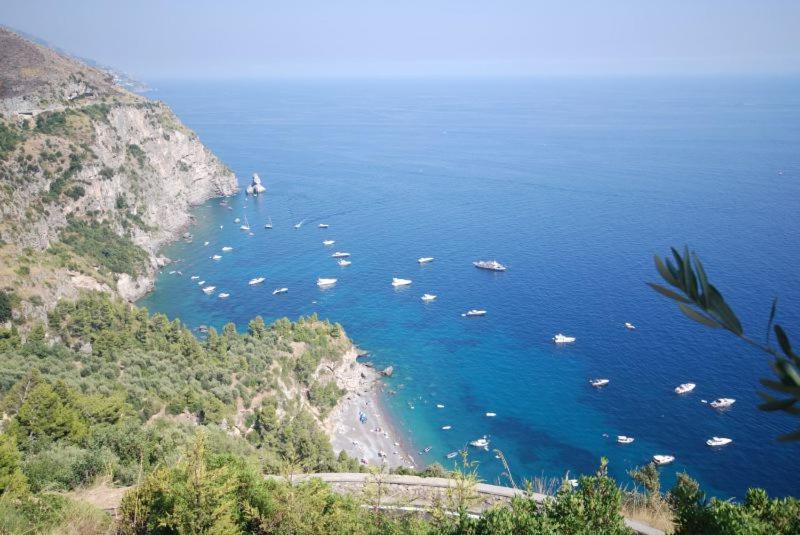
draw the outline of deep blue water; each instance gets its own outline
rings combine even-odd
[[[692,323],[643,283],[657,280],[651,256],[686,243],[699,252],[711,276],[755,338],[763,337],[771,299],[780,295],[779,319],[800,342],[800,211],[800,81],[795,79],[620,79],[379,81],[159,82],[152,97],[164,100],[245,183],[253,171],[261,173],[269,192],[255,200],[235,197],[230,211],[213,200],[198,209],[194,244],[177,243],[167,250],[185,276],[160,274],[156,291],[140,303],[194,325],[236,322],[241,330],[256,313],[268,320],[314,313],[341,323],[358,345],[372,352],[377,366],[395,365],[389,408],[415,450],[433,445],[425,460],[447,463],[445,454],[486,433],[507,456],[515,478],[592,472],[605,455],[616,478],[657,452],[676,455],[676,464],[663,469],[663,486],[672,486],[675,470],[688,470],[710,493],[737,497],[756,484],[782,496],[800,490],[800,444],[782,445],[774,437],[793,428],[789,417],[758,412],[757,378],[769,375],[768,358],[728,335]],[[474,453],[484,479],[495,481],[503,469],[491,453]],[[196,274],[232,296],[227,302],[203,294],[188,276]],[[510,267],[502,275],[476,270],[472,260],[495,257]],[[724,396],[738,399],[731,411],[720,414],[700,402]],[[578,338],[572,347],[556,347],[549,339],[560,330]],[[341,269],[330,256],[333,249],[351,252],[353,265]],[[704,441],[714,435],[732,437],[733,445],[714,451]],[[671,389],[687,380],[699,384],[694,393],[679,398]],[[317,277],[339,277],[336,287],[322,292],[314,284]],[[413,279],[412,287],[396,291],[389,283],[393,276]],[[256,235],[249,237],[232,220],[246,215]],[[606,389],[591,389],[587,379],[600,376],[612,379]],[[486,308],[487,317],[468,319],[459,315],[470,308]],[[236,248],[217,263],[208,258],[225,244]],[[636,443],[621,447],[612,440],[618,434],[634,435]],[[248,278],[267,276],[264,286],[248,287]],[[426,305],[419,298],[426,291],[440,296]],[[272,288],[289,286],[289,294],[271,296]],[[420,256],[435,256],[433,264],[418,266]],[[337,241],[332,249],[321,245],[326,237]],[[637,325],[636,332],[622,327],[627,320]],[[269,215],[276,228],[262,229]]]

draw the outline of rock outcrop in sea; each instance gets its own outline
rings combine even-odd
[[[73,297],[82,289],[111,291],[133,301],[152,288],[153,276],[162,261],[157,256],[158,249],[181,234],[192,222],[190,208],[212,197],[230,195],[237,191],[236,177],[163,103],[152,101],[117,86],[111,75],[34,43],[6,29],[0,28],[0,245],[0,274],[21,300],[18,315],[41,318],[61,297]]]

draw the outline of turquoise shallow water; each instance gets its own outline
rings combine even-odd
[[[415,449],[434,447],[422,460],[446,463],[445,454],[486,433],[507,456],[515,478],[591,472],[605,455],[615,476],[626,481],[625,471],[659,452],[676,455],[677,463],[662,470],[668,487],[676,470],[687,470],[715,494],[741,497],[748,486],[760,485],[777,494],[796,493],[800,485],[799,445],[777,445],[773,437],[792,428],[787,417],[757,412],[757,378],[769,374],[768,360],[729,336],[694,325],[643,284],[656,279],[651,256],[687,242],[701,254],[709,272],[755,336],[762,336],[772,296],[781,295],[779,318],[793,333],[800,333],[800,246],[796,234],[800,221],[800,81],[793,79],[731,79],[415,81],[158,82],[153,97],[165,100],[246,183],[253,170],[260,173],[269,191],[258,199],[232,198],[230,211],[214,200],[198,208],[194,244],[176,243],[166,251],[184,275],[159,274],[156,291],[139,303],[193,325],[235,322],[242,330],[256,313],[268,320],[314,313],[341,323],[379,366],[395,365],[389,409]],[[492,454],[474,452],[484,478],[495,482],[503,470]],[[194,274],[232,295],[226,302],[203,294],[189,277]],[[470,262],[493,257],[510,266],[502,275],[478,270]],[[724,396],[738,399],[731,411],[719,414],[700,402]],[[576,344],[558,348],[549,340],[559,330],[578,337]],[[713,435],[733,437],[733,445],[714,451],[704,444]],[[336,249],[352,253],[352,265],[341,269],[329,255]],[[686,380],[698,383],[695,393],[679,398],[671,389]],[[323,292],[315,286],[316,277],[338,277],[339,284]],[[605,435],[634,435],[636,443],[620,447]],[[256,235],[249,237],[232,220],[246,215]],[[607,389],[594,390],[587,379],[600,376],[612,379]],[[389,284],[393,276],[414,280],[410,288],[396,290]],[[489,310],[484,318],[461,318],[470,307]],[[262,274],[266,284],[250,288],[246,281]],[[419,301],[425,291],[440,296],[433,304]],[[419,256],[437,257],[433,264],[418,266]],[[288,294],[271,296],[271,289],[288,286]],[[636,323],[637,331],[624,330],[625,321]],[[322,247],[326,238],[337,240],[333,248]],[[262,229],[269,216],[275,229]]]

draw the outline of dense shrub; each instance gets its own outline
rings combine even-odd
[[[4,323],[12,318],[12,296],[5,291],[0,290],[0,323]]]
[[[90,258],[114,273],[126,273],[132,276],[142,273],[145,268],[148,257],[146,252],[140,247],[136,245],[127,237],[117,235],[107,223],[92,222],[88,223],[82,220],[72,219],[62,231],[61,238],[63,243],[71,248],[77,255]]]

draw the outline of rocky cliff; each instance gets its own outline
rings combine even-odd
[[[0,288],[14,293],[17,302],[16,313],[20,320],[42,316],[62,297],[72,297],[83,287],[118,293],[131,301],[151,288],[154,273],[160,261],[156,255],[159,248],[185,230],[191,222],[190,207],[211,197],[234,194],[237,188],[235,177],[166,106],[122,89],[105,73],[31,42],[10,31],[0,28],[0,245]]]

